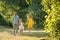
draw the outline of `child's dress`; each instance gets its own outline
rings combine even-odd
[[[20,22],[19,29],[20,30],[24,30],[24,27],[22,22]]]
[[[34,22],[32,18],[28,18],[27,22],[28,20],[28,28],[31,29],[32,29]]]

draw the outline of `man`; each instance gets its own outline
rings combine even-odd
[[[14,15],[12,17],[12,21],[14,33],[14,37],[17,33],[18,31],[18,25],[19,17],[15,11],[13,13]]]

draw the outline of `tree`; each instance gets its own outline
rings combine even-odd
[[[8,23],[11,23],[12,20],[13,11],[17,11],[18,14],[20,15],[20,14],[22,14],[22,13],[19,13],[22,9],[24,9],[29,6],[28,5],[25,0],[0,0],[0,13],[4,20],[7,21]],[[24,14],[24,13],[23,13]],[[22,16],[22,15],[21,16]]]
[[[45,7],[43,9],[48,15],[45,16],[46,20],[44,24],[46,32],[50,34],[52,38],[56,38],[56,40],[59,40],[60,38],[60,28],[59,30],[60,26],[59,27],[60,23],[60,11],[59,13],[60,9],[60,1],[58,0],[42,0],[42,5]]]
[[[29,6],[28,8],[28,12],[32,13],[35,23],[35,26],[33,26],[37,28],[41,29],[39,28],[43,29],[44,28],[43,24],[45,20],[44,16],[46,15],[46,11],[45,13],[42,9],[43,7],[41,3],[42,0],[32,0],[32,2]]]

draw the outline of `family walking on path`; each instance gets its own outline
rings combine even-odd
[[[30,33],[33,27],[34,23],[34,22],[31,14],[29,14],[27,18],[27,22],[25,24],[22,19],[21,17],[20,19],[16,11],[13,12],[12,20],[13,30],[14,36],[18,33],[18,29],[23,36],[24,25],[27,24],[27,27],[29,31]]]

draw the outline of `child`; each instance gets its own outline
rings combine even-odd
[[[29,31],[30,33],[33,27],[34,23],[34,22],[31,14],[30,14],[27,19],[27,24]]]
[[[24,25],[23,20],[22,22],[22,18],[20,19],[19,20],[19,30],[22,35],[23,35]]]

